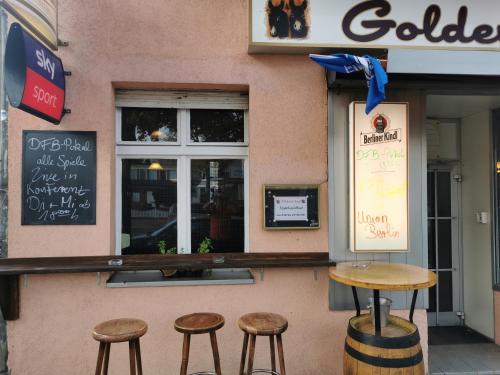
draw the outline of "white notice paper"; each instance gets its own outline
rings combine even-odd
[[[308,196],[300,196],[296,197],[290,196],[274,196],[274,221],[308,221],[308,207],[307,202]]]

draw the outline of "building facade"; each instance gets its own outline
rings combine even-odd
[[[495,283],[495,235],[493,149],[490,133],[494,127],[492,108],[500,107],[496,83],[455,78],[452,83],[443,76],[414,79],[416,71],[397,72],[388,91],[388,101],[409,103],[409,252],[356,254],[349,250],[349,197],[348,106],[353,101],[366,99],[366,81],[331,75],[310,60],[305,52],[329,46],[303,46],[307,37],[313,44],[316,34],[304,35],[304,24],[313,33],[313,9],[324,4],[310,0],[311,14],[301,13],[279,39],[279,28],[267,19],[269,45],[253,40],[251,23],[272,13],[268,8],[253,14],[249,0],[200,2],[168,0],[145,4],[128,0],[79,2],[71,0],[59,2],[59,36],[70,44],[57,52],[72,75],[66,79],[66,107],[72,110],[57,127],[13,108],[9,114],[9,258],[106,255],[168,252],[195,253],[209,237],[213,251],[266,252],[328,252],[332,260],[382,260],[414,264],[439,270],[441,290],[420,294],[415,317],[426,356],[428,324],[462,324],[459,313],[464,313],[466,324],[486,336],[500,340],[495,315],[500,296],[492,287]],[[342,358],[347,321],[354,313],[349,289],[330,282],[327,268],[253,269],[253,283],[229,285],[159,285],[145,281],[134,287],[124,287],[123,281],[107,282],[111,275],[90,273],[29,276],[20,283],[21,317],[8,323],[10,366],[15,374],[88,374],[94,370],[98,347],[89,332],[100,321],[122,317],[137,317],[146,321],[150,329],[141,341],[144,372],[153,374],[176,373],[181,363],[181,336],[172,327],[176,317],[201,310],[222,313],[227,321],[218,338],[223,372],[231,375],[238,371],[243,336],[237,325],[238,317],[250,311],[272,311],[289,318],[289,328],[283,338],[288,374],[342,374]],[[23,130],[96,131],[96,225],[21,225]],[[314,184],[319,187],[318,228],[309,230],[265,230],[264,225],[263,185]],[[205,341],[192,341],[191,358],[192,369],[212,368],[212,358]],[[128,372],[126,345],[115,345],[111,354],[110,374]],[[390,293],[397,314],[406,315],[412,296]],[[269,360],[266,345],[257,343],[257,367],[265,367]],[[291,0],[290,17],[308,2]],[[482,224],[475,216],[486,211],[491,219]],[[439,213],[428,208],[440,199]],[[299,46],[286,45],[288,39]]]

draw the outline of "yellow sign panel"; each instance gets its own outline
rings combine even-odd
[[[44,43],[53,50],[57,50],[58,46],[57,17],[57,0],[0,0],[0,5],[4,8],[30,31]]]
[[[379,252],[408,251],[408,103],[387,103],[379,104],[369,115],[365,115],[365,102],[352,102],[349,108],[350,133],[350,247],[352,252]]]

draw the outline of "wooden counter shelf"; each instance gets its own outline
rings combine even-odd
[[[19,319],[19,275],[39,274],[74,273],[105,272],[155,270],[170,268],[187,269],[240,268],[316,267],[325,267],[334,266],[336,262],[330,261],[328,252],[263,252],[261,253],[218,253],[202,254],[164,255],[159,254],[143,255],[63,257],[13,258],[6,258],[0,259],[0,306],[7,320]],[[109,261],[121,261],[122,265],[111,265]]]
[[[0,259],[0,276],[7,275],[36,274],[65,273],[102,272],[145,270],[168,268],[202,269],[221,268],[254,268],[277,267],[321,267],[332,266],[336,263],[330,260],[327,252],[300,252],[272,253],[217,253],[203,254],[167,255],[154,254],[148,255],[102,256],[60,257],[18,258],[8,258]],[[121,260],[123,265],[111,265],[107,263],[112,260]],[[220,257],[224,257],[223,262],[219,263]]]

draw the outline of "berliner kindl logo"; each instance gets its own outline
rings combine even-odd
[[[384,133],[388,127],[389,125],[389,120],[387,116],[383,114],[378,114],[373,118],[372,119],[372,124],[377,134],[378,133]]]
[[[369,120],[368,131],[366,132],[361,132],[360,137],[360,145],[363,146],[397,141],[401,142],[401,129],[390,129],[391,121],[389,117],[384,114],[378,113]]]

